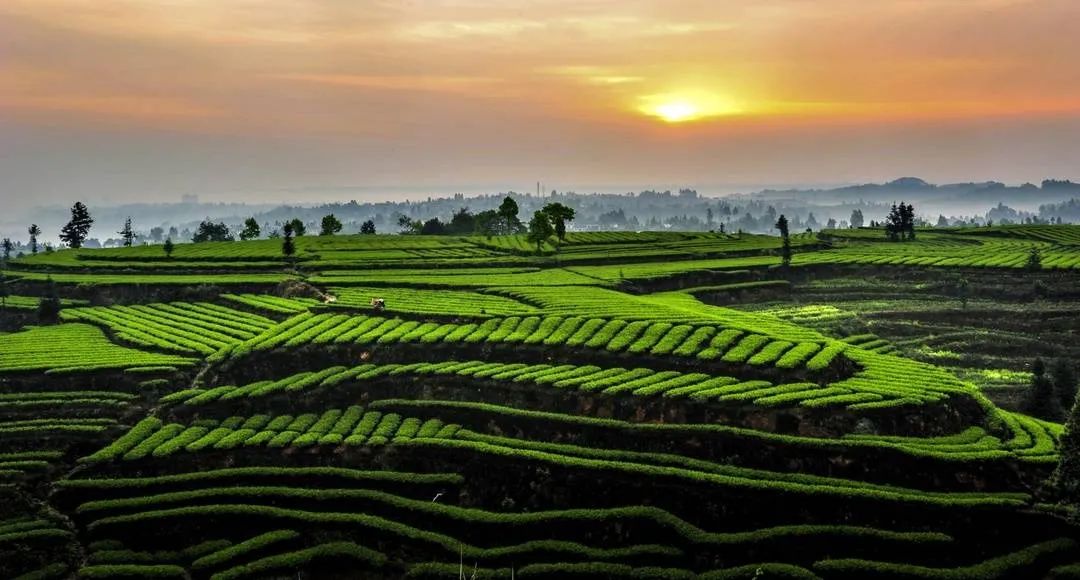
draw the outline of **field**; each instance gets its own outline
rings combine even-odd
[[[1033,358],[1076,360],[1077,302],[1080,292],[1080,226],[1026,226],[919,231],[918,241],[890,244],[878,230],[845,230],[793,237],[794,259],[783,267],[775,236],[663,232],[575,232],[536,248],[519,237],[343,236],[299,238],[295,260],[282,259],[279,241],[180,244],[170,259],[157,247],[59,251],[13,260],[4,274],[11,282],[0,331],[0,578],[410,578],[1011,579],[1080,577],[1080,530],[1074,510],[1043,485],[1059,461],[1064,424],[1020,413]],[[38,299],[54,290],[61,299],[57,320],[37,320]],[[1038,270],[1027,266],[1033,247],[1042,258]],[[370,307],[374,297],[386,299],[385,311]]]

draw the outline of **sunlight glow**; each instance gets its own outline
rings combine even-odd
[[[697,91],[648,95],[641,97],[637,111],[671,124],[688,122],[713,117],[738,114],[743,110],[732,100],[712,93]]]

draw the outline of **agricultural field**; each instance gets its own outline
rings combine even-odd
[[[1027,413],[1034,359],[1080,361],[1080,227],[1029,226],[920,231],[916,241],[893,243],[869,229],[794,236],[792,263],[782,265],[779,238],[759,235],[664,232],[573,232],[535,247],[519,236],[306,236],[297,239],[297,255],[284,260],[277,240],[179,245],[170,259],[157,247],[44,252],[8,263],[0,331],[0,578],[437,578],[972,579],[1080,578],[1080,497],[1052,476],[1077,439],[1064,419]]]

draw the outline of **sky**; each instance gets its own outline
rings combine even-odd
[[[210,200],[315,202],[330,198],[414,197],[425,192],[532,191],[537,181],[559,190],[697,187],[705,193],[761,184],[827,184],[882,181],[912,174],[935,182],[995,179],[1011,183],[1080,176],[1080,3],[1075,0],[410,0],[3,0],[0,4],[0,195],[8,208],[86,200],[90,202],[174,201],[186,193]]]

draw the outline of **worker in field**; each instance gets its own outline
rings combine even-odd
[[[371,299],[371,306],[374,311],[381,311],[385,310],[385,300],[382,298],[376,297]]]

